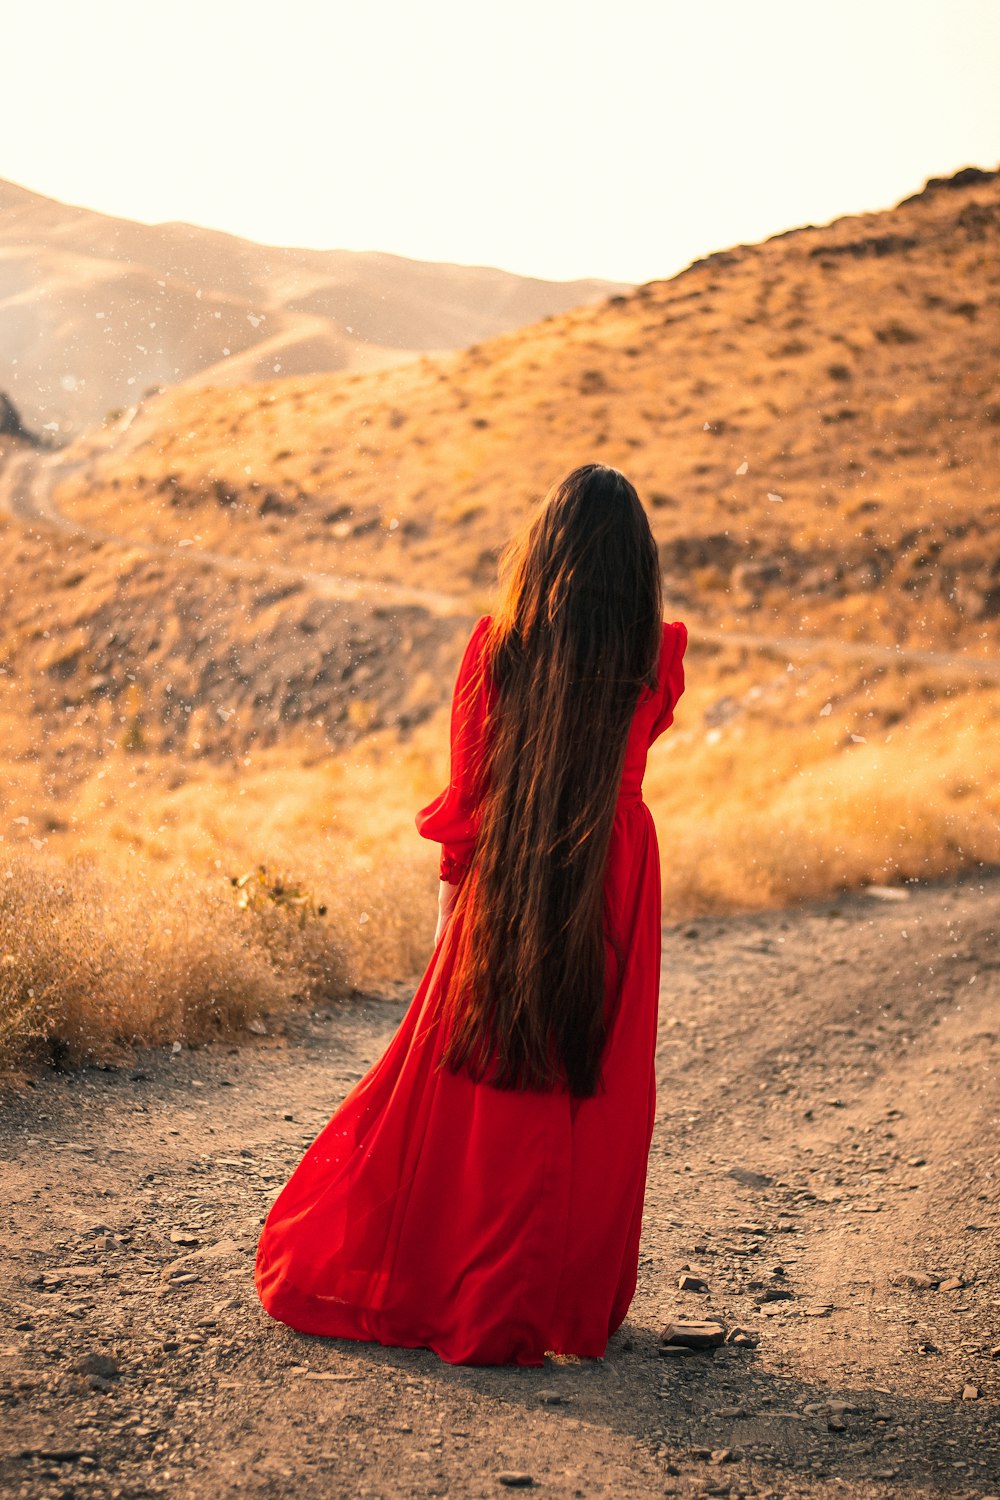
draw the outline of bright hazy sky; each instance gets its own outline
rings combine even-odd
[[[3,7],[4,78],[0,95],[0,176],[66,202],[145,222],[184,220],[273,244],[391,251],[420,259],[486,264],[551,278],[597,275],[631,282],[669,276],[700,255],[806,224],[885,207],[963,165],[1000,165],[1000,0],[678,0],[271,0],[172,0],[168,7],[123,0],[39,0]]]

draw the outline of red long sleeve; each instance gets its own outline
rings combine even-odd
[[[477,838],[485,740],[484,731],[493,695],[492,684],[478,672],[490,616],[482,616],[473,628],[459,668],[452,698],[450,737],[450,777],[448,786],[415,816],[416,829],[422,836],[441,843],[440,878],[456,884],[468,870]]]
[[[663,694],[662,705],[650,729],[649,741],[650,745],[672,722],[676,705],[685,687],[683,659],[688,639],[688,628],[682,621],[664,623],[664,651],[667,657],[667,664],[663,676]]]

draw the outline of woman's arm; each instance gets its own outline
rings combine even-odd
[[[688,641],[688,631],[685,622],[676,621],[665,625],[665,650],[672,652],[664,673],[663,696],[660,710],[650,729],[649,742],[653,741],[672,723],[676,704],[684,691],[685,683],[683,660]],[[673,638],[671,642],[666,639],[668,630]]]
[[[482,648],[490,617],[485,615],[478,621],[471,634],[459,668],[453,693],[450,726],[450,776],[448,786],[429,804],[416,814],[416,826],[421,835],[441,843],[438,938],[443,931],[458,891],[472,860],[478,828],[485,726],[492,689],[480,672]]]
[[[434,947],[440,942],[449,919],[460,888],[460,884],[454,884],[442,878],[439,883],[438,917],[434,940]]]

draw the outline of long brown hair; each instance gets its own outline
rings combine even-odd
[[[644,509],[632,484],[614,468],[588,463],[554,486],[527,531],[509,541],[500,558],[501,601],[486,632],[482,661],[494,684],[478,833],[472,864],[455,904],[464,911],[453,969],[443,1064],[504,1088],[549,1088],[564,1083],[579,1098],[596,1092],[606,1034],[604,875],[632,715],[643,687],[655,688],[662,633],[662,592],[657,550]]]

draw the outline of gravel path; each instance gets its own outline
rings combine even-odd
[[[0,1491],[13,1497],[58,1496],[497,1496],[521,1482],[551,1496],[1000,1496],[1000,1088],[1000,872],[922,887],[897,900],[859,893],[797,911],[703,920],[665,928],[657,1126],[651,1159],[639,1292],[604,1361],[551,1360],[543,1370],[449,1368],[431,1355],[299,1336],[266,1317],[252,1288],[252,1258],[261,1218],[307,1143],[391,1036],[403,1003],[360,997],[348,1009],[297,1016],[242,1044],[144,1052],[130,1068],[42,1078],[34,1088],[0,1097],[4,1198],[0,1227]],[[680,1358],[659,1355],[660,1328],[675,1313],[748,1330],[750,1341]],[[679,1290],[685,1270],[708,1290]]]

